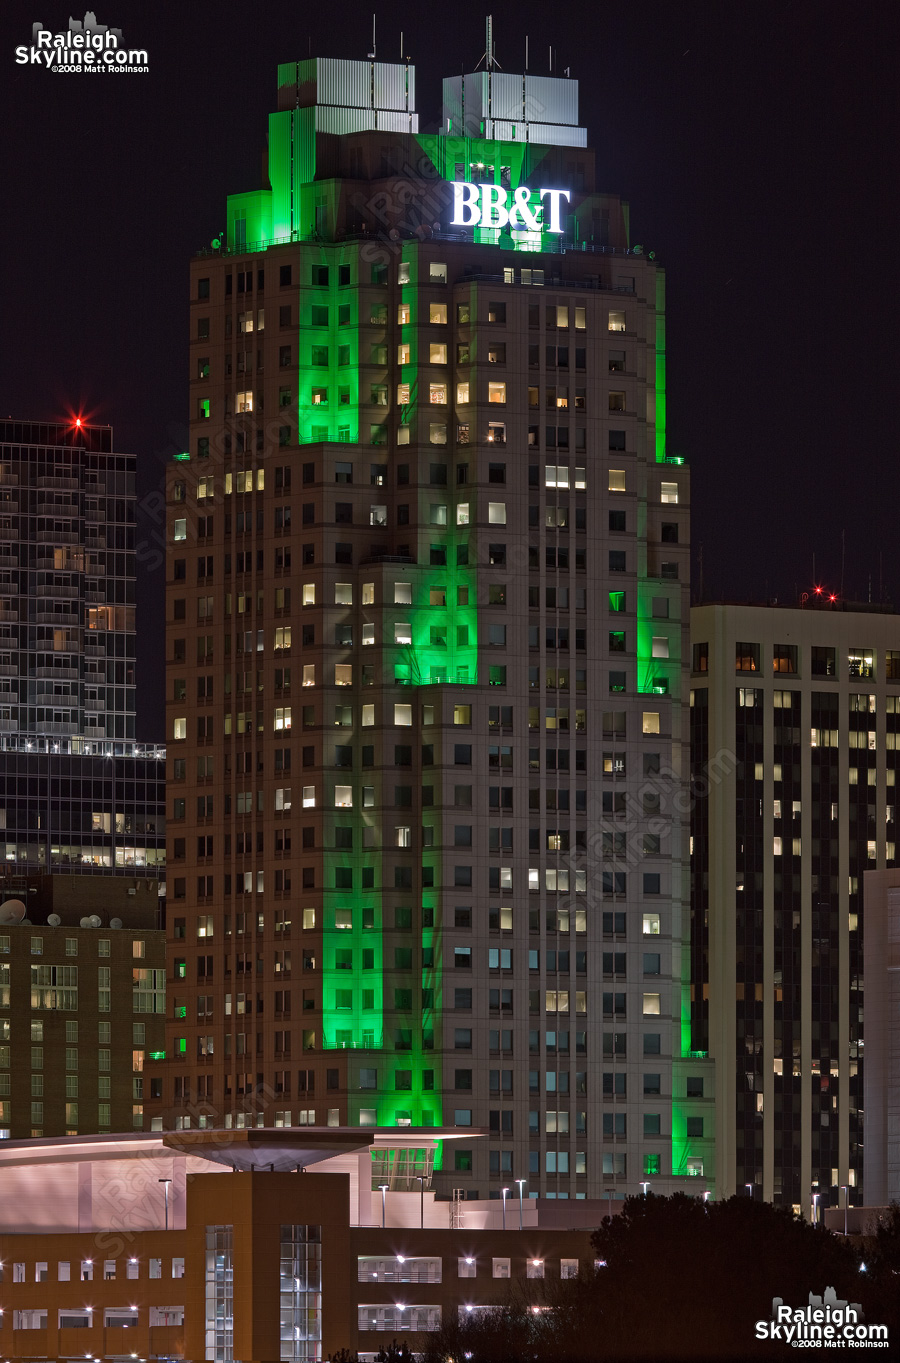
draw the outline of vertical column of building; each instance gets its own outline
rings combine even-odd
[[[765,728],[765,692],[756,686],[731,684],[734,710],[735,753],[738,759],[734,833],[736,849],[735,872],[735,1005],[736,1025],[731,1059],[720,1062],[734,1065],[734,1090],[738,1117],[735,1149],[737,1186],[761,1182],[763,1155],[760,1123],[757,1112],[757,1093],[762,1093],[763,1029],[764,872],[768,863],[764,841],[764,804],[773,798],[767,772],[772,770],[767,758]],[[738,671],[759,672],[759,648],[754,654],[737,660]],[[752,676],[736,678],[738,682],[753,681]]]
[[[832,1101],[838,1087],[831,1079],[831,1035],[838,1019],[831,1017],[833,1001],[839,997],[839,952],[831,952],[831,944],[837,941],[840,909],[838,830],[841,816],[839,731],[841,727],[839,692],[815,689],[810,692],[810,787],[812,852],[810,898],[811,960],[811,1025],[824,1043],[822,1054],[826,1059],[824,1073],[820,1053],[814,1053],[811,1102],[813,1130],[820,1146],[810,1158],[811,1185],[825,1205],[832,1185],[832,1171],[839,1165],[838,1130],[832,1127]],[[799,1186],[792,1201],[805,1203],[808,1199],[807,1189]],[[794,994],[801,988],[795,966],[791,983]],[[799,938],[799,915],[794,914],[793,937]],[[800,1077],[796,1074],[791,1087],[796,1086]]]

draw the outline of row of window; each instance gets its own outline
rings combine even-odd
[[[844,659],[845,675],[852,680],[859,678],[874,679],[876,675],[876,657],[878,650],[860,647],[847,649]],[[812,645],[810,649],[809,664],[809,675],[813,677],[838,677],[838,650],[833,647]],[[772,670],[774,674],[799,674],[801,646],[775,643],[772,647]],[[754,642],[736,642],[735,647],[735,672],[759,672],[761,668],[761,645]],[[885,680],[900,681],[900,650],[881,650]],[[702,642],[692,645],[692,670],[697,673],[709,672],[709,643]]]
[[[264,469],[258,468],[224,474],[225,495],[265,490]],[[569,465],[545,465],[545,487],[566,488],[570,487]],[[216,491],[216,478],[212,475],[200,475],[193,490],[198,501],[214,498]],[[285,494],[292,490],[291,466],[277,466],[274,471],[274,492]],[[336,484],[353,485],[354,464],[350,461],[334,461],[334,480]],[[607,490],[611,492],[626,492],[626,470],[608,469],[607,474]],[[368,486],[387,486],[389,468],[388,464],[370,464]],[[428,483],[437,486],[448,486],[448,465],[432,463],[429,467]],[[678,483],[662,481],[660,499],[663,504],[678,504]],[[506,484],[506,463],[489,463],[488,483]],[[172,484],[172,501],[183,502],[187,500],[188,484],[179,480]],[[410,466],[405,464],[396,466],[396,486],[410,486]],[[315,464],[302,465],[302,483],[307,486],[315,483]],[[456,469],[458,486],[468,485],[469,464],[459,464]],[[577,490],[585,488],[585,469],[577,468],[571,485]],[[529,486],[539,486],[539,467],[529,465]],[[256,565],[262,569],[262,560]]]

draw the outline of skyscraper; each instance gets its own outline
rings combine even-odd
[[[824,595],[801,608],[703,604],[691,612],[693,657],[691,719],[695,796],[693,826],[695,1045],[708,1049],[717,1066],[719,1179],[722,1195],[745,1191],[803,1212],[869,1200],[864,1186],[863,1013],[864,873],[896,868],[896,738],[900,716],[900,621],[879,607],[827,601]],[[875,916],[878,933],[886,936],[883,904]],[[885,1027],[882,991],[877,1026]],[[884,1160],[883,1120],[877,1155]],[[881,1032],[879,1059],[890,1044]]]
[[[0,1138],[90,1133],[141,1124],[144,1051],[161,1052],[164,1002],[163,940],[159,928],[159,884],[164,868],[164,748],[135,741],[135,457],[114,451],[111,428],[71,422],[0,422],[0,926]]]
[[[278,111],[270,116],[268,186],[228,198],[227,234],[191,262],[191,445],[168,472],[169,947],[175,997],[160,1126],[355,1125],[487,1128],[490,1140],[456,1143],[436,1187],[495,1194],[517,1176],[548,1197],[602,1195],[711,1174],[710,1067],[689,1049],[684,670],[688,560],[688,471],[665,451],[664,275],[652,255],[629,243],[627,206],[595,188],[594,158],[578,121],[576,81],[487,70],[445,81],[442,132],[419,133],[413,66],[315,59],[278,68]]]
[[[24,422],[0,421],[0,820],[4,889],[21,892],[25,877],[100,872],[158,876],[164,865],[163,748],[135,742],[135,456],[114,452],[112,429],[80,422]]]

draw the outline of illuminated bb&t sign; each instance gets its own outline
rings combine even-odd
[[[536,194],[541,202],[532,206],[530,189],[523,186],[512,192],[499,185],[452,181],[454,196],[452,225],[464,227],[480,227],[488,229],[520,228],[532,231],[546,230],[555,233],[562,233],[560,203],[570,199],[569,190],[541,189]],[[546,217],[542,202],[548,200]]]

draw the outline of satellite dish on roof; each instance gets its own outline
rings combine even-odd
[[[87,917],[82,917],[80,920],[80,925],[82,928],[86,928],[90,926],[90,919]]]
[[[13,897],[0,905],[0,924],[7,925],[20,923],[25,919],[26,907],[23,901]]]
[[[61,917],[56,913],[49,915],[47,921],[48,925],[55,928],[61,925],[62,921]]]
[[[121,929],[123,925],[120,918],[115,917],[111,919],[109,925],[111,929]]]
[[[102,922],[101,917],[95,914],[90,916],[88,921],[90,927],[97,928],[101,926]]]

